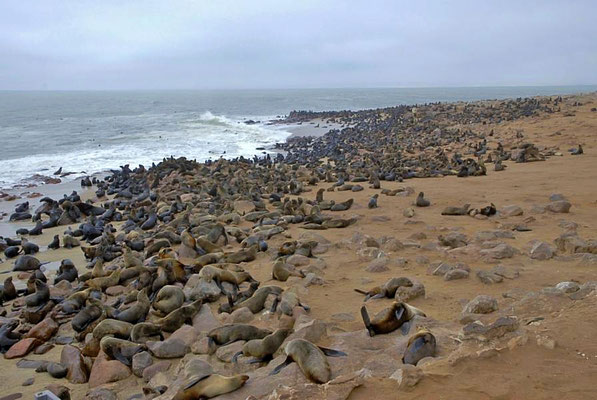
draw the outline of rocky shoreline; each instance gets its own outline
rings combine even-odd
[[[582,95],[393,107],[373,110],[315,113],[294,111],[284,123],[323,121],[340,127],[320,136],[296,136],[277,146],[285,155],[202,162],[169,158],[150,168],[126,168],[82,181],[88,190],[41,198],[39,207],[15,200],[2,203],[13,208],[4,218],[20,222],[19,232],[0,238],[5,281],[0,292],[0,342],[7,379],[1,386],[3,394],[21,393],[25,398],[47,388],[62,399],[179,399],[199,393],[229,399],[286,399],[435,398],[552,398],[553,372],[543,364],[557,358],[562,381],[574,373],[573,381],[556,388],[562,398],[586,398],[596,395],[597,345],[588,340],[596,331],[592,310],[597,304],[597,227],[592,224],[596,211],[595,128],[597,93]],[[297,346],[322,355],[297,366]],[[533,369],[535,385],[528,385],[525,376]],[[287,359],[294,362],[278,372]]]

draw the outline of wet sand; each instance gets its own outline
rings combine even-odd
[[[578,236],[587,239],[597,239],[597,113],[589,111],[597,105],[597,94],[575,98],[585,104],[575,109],[574,116],[566,116],[564,104],[562,112],[477,128],[513,137],[517,131],[523,131],[527,141],[542,145],[558,147],[563,155],[550,157],[546,162],[523,163],[505,162],[507,170],[495,173],[490,167],[485,177],[411,179],[404,182],[382,182],[382,188],[413,187],[415,192],[423,191],[432,204],[426,208],[413,207],[414,196],[397,197],[380,196],[377,209],[369,210],[366,203],[375,191],[366,185],[362,192],[324,192],[324,198],[340,201],[353,196],[356,204],[349,210],[338,214],[344,217],[357,217],[359,222],[346,228],[314,231],[334,243],[326,253],[318,256],[327,267],[320,271],[325,284],[309,286],[302,292],[311,309],[311,317],[328,322],[330,332],[351,332],[364,330],[358,311],[364,298],[352,289],[373,287],[396,275],[411,277],[425,284],[425,296],[414,299],[411,304],[424,310],[430,318],[459,326],[458,320],[464,304],[481,293],[497,298],[500,311],[528,318],[534,316],[544,318],[539,322],[524,328],[528,341],[522,345],[486,353],[480,357],[465,357],[454,364],[446,361],[456,344],[443,342],[439,349],[439,361],[425,368],[425,376],[414,388],[400,389],[394,379],[375,377],[368,378],[346,398],[355,399],[585,399],[597,397],[597,315],[597,296],[595,292],[580,301],[562,301],[560,307],[554,309],[537,306],[524,312],[510,308],[515,302],[503,295],[517,290],[525,292],[538,291],[564,281],[597,281],[597,265],[582,261],[580,257],[563,255],[549,260],[531,259],[528,254],[533,239],[552,243],[563,232],[561,221],[578,223]],[[436,242],[439,235],[451,231],[460,232],[471,238],[482,231],[499,229],[509,223],[526,223],[533,228],[531,232],[514,232],[514,238],[504,241],[521,252],[511,258],[486,262],[475,255],[445,251],[424,246]],[[30,398],[48,383],[61,383],[71,388],[71,398],[81,399],[89,389],[86,384],[76,385],[25,369],[16,369],[14,360],[0,359],[4,379],[0,386],[0,393],[23,392],[23,398]],[[428,273],[429,265],[437,262],[466,263],[473,271],[488,270],[498,264],[519,270],[520,277],[491,285],[483,284],[472,272],[469,278],[447,282]],[[365,270],[369,262],[357,255],[358,246],[353,239],[358,233],[378,239],[384,236],[418,244],[387,252],[391,262],[387,271],[373,273]],[[465,204],[478,208],[493,203],[500,209],[509,205],[518,205],[525,211],[522,216],[482,218],[441,216],[443,207]],[[38,255],[39,260],[56,262],[69,257],[83,273],[85,262],[80,248],[44,251],[53,235],[66,230],[64,226],[45,230],[43,235],[32,238],[43,249]],[[533,212],[534,206],[547,204],[552,193],[562,193],[573,204],[570,213],[562,214]],[[261,282],[271,279],[271,256],[260,253],[257,260],[246,264],[245,269]],[[118,392],[119,398],[126,399],[139,392],[145,382],[133,376],[125,380],[104,385]],[[62,345],[42,356],[28,355],[27,359],[59,360]],[[370,314],[388,306],[389,299],[367,302]],[[582,143],[586,153],[577,157],[568,154],[567,149]],[[325,183],[319,183],[301,196],[314,199],[317,189],[330,187]],[[537,336],[548,337],[556,342],[555,348],[537,344]],[[278,235],[267,242],[272,250],[289,238]],[[293,224],[286,231],[295,240],[305,231]],[[407,219],[402,212],[409,207],[415,208],[415,216]],[[35,376],[35,384],[21,388],[21,382]],[[0,263],[0,271],[10,270],[13,261]],[[16,228],[19,224],[5,224],[3,231]],[[0,207],[13,207],[15,202],[0,202]],[[245,397],[251,394],[249,382],[242,393]],[[490,348],[488,344],[478,344],[478,351]],[[169,371],[174,371],[179,361],[174,359]],[[240,227],[251,227],[249,223],[243,222]],[[218,304],[211,304],[214,314]],[[285,288],[293,282],[279,284]]]

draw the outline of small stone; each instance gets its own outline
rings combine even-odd
[[[141,378],[145,369],[153,364],[153,359],[149,352],[144,351],[134,355],[132,359],[132,370],[135,375]]]
[[[38,339],[34,338],[26,338],[22,339],[11,346],[8,351],[4,355],[4,359],[11,359],[23,357],[30,353],[36,347],[41,343]]]
[[[444,280],[447,281],[462,279],[465,279],[469,277],[469,272],[465,270],[459,269],[455,269],[448,271],[444,276]]]
[[[556,288],[557,289],[562,291],[565,293],[571,293],[576,292],[580,289],[580,285],[575,282],[565,281],[559,283],[555,286]]]
[[[476,274],[480,281],[485,284],[492,284],[499,283],[503,281],[503,277],[500,276],[488,271],[484,271],[480,270]]]
[[[565,200],[561,200],[557,201],[554,201],[546,205],[545,208],[549,211],[555,213],[568,213],[571,207],[571,203]]]
[[[520,207],[516,205],[511,205],[503,207],[500,211],[500,214],[506,217],[512,217],[519,216],[523,215],[523,209]]]
[[[112,390],[104,388],[96,388],[87,393],[84,399],[82,400],[118,400],[116,393]]]
[[[148,349],[155,357],[160,358],[168,359],[173,358],[178,358],[182,357],[190,350],[188,345],[184,341],[180,339],[174,339],[170,338],[164,341],[148,341],[146,344]]]
[[[415,366],[407,364],[400,367],[402,368],[395,371],[390,377],[390,379],[396,380],[400,389],[403,389],[413,387],[421,380],[424,375],[423,371],[419,368]]]
[[[233,323],[247,323],[253,320],[254,319],[254,315],[250,310],[250,309],[246,307],[243,307],[233,311],[230,315],[230,317]]]
[[[547,260],[552,258],[554,254],[552,249],[550,245],[545,242],[539,241],[532,246],[530,252],[530,256],[532,259],[543,260]]]
[[[145,368],[142,374],[144,381],[149,382],[156,374],[165,372],[169,369],[171,365],[171,361],[163,360],[165,361],[160,361],[153,364]]]
[[[388,271],[389,269],[387,266],[389,262],[388,258],[384,257],[380,258],[378,258],[369,263],[369,265],[364,269],[368,272],[376,273]]]
[[[22,383],[22,386],[29,386],[33,384],[35,380],[36,379],[32,377],[27,379]]]
[[[552,350],[556,347],[557,343],[556,340],[545,336],[538,335],[536,338],[537,345]]]
[[[413,281],[413,286],[409,287],[404,286],[400,286],[397,290],[395,294],[395,300],[398,301],[407,302],[418,297],[425,296],[425,288],[422,283],[417,281]]]
[[[292,265],[297,266],[304,266],[310,264],[311,260],[311,259],[303,255],[298,254],[294,254],[287,258],[286,262]]]
[[[211,341],[208,337],[204,337],[199,340],[193,343],[191,347],[191,351],[195,354],[210,354],[212,349],[211,345]]]
[[[496,299],[490,296],[484,295],[479,295],[472,300],[464,307],[463,311],[464,313],[483,314],[487,314],[496,311],[498,308],[498,304]]]
[[[322,278],[318,276],[314,273],[311,272],[307,274],[303,280],[303,285],[306,287],[314,285],[322,286],[325,282]]]
[[[403,216],[407,218],[411,218],[415,216],[415,210],[412,208],[410,207],[403,210]]]
[[[238,341],[231,344],[224,346],[219,347],[216,352],[216,357],[220,360],[224,362],[231,363],[233,355],[242,350],[243,344],[244,346],[245,341]]]
[[[498,243],[495,247],[488,249],[481,249],[480,254],[486,258],[491,259],[498,259],[511,258],[518,253],[518,250],[509,245],[505,243]]]

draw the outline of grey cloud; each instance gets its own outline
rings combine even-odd
[[[342,87],[596,84],[597,80],[597,28],[593,20],[597,12],[595,1],[434,1],[424,2],[402,1],[240,1],[64,1],[40,2],[4,0],[0,5],[0,89],[134,89]]]

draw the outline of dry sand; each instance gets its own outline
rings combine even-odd
[[[529,142],[545,146],[558,146],[563,156],[550,158],[544,162],[521,164],[506,161],[507,169],[502,172],[488,171],[487,177],[414,179],[402,183],[382,182],[384,188],[412,186],[416,192],[423,191],[433,204],[427,208],[416,208],[413,219],[403,217],[402,210],[412,206],[415,197],[394,197],[380,196],[377,209],[367,210],[367,203],[374,190],[368,189],[358,193],[342,192],[326,192],[323,197],[343,201],[349,196],[355,198],[355,205],[344,216],[358,216],[359,221],[348,228],[316,231],[334,243],[344,242],[320,256],[328,266],[323,271],[324,286],[309,286],[305,300],[311,307],[312,317],[335,323],[336,332],[364,330],[358,313],[364,298],[352,289],[373,287],[395,276],[410,276],[424,283],[427,295],[412,301],[413,305],[423,309],[433,320],[453,322],[456,326],[464,304],[479,294],[490,295],[498,299],[500,310],[507,309],[512,302],[501,295],[512,290],[537,291],[564,281],[584,282],[597,279],[597,265],[584,263],[573,257],[563,257],[545,261],[533,260],[528,256],[529,242],[536,239],[550,243],[564,231],[558,226],[562,220],[578,223],[579,237],[597,239],[597,113],[589,110],[597,105],[597,94],[573,98],[585,104],[574,108],[575,116],[565,116],[566,104],[559,113],[476,128],[511,135],[521,130]],[[393,379],[369,378],[348,399],[597,399],[597,297],[594,293],[585,300],[564,302],[559,310],[532,310],[545,319],[527,328],[529,340],[524,345],[490,354],[486,357],[464,359],[456,364],[436,363],[415,388],[400,390]],[[390,254],[390,259],[405,258],[406,266],[391,265],[389,271],[378,273],[365,272],[367,261],[362,261],[348,243],[356,232],[376,237],[389,236],[405,241],[414,234],[423,233],[417,241],[423,245],[433,241],[448,228],[456,229],[471,238],[479,231],[498,229],[501,224],[519,222],[530,216],[534,217],[530,232],[514,232],[515,238],[505,241],[522,252],[500,264],[521,269],[519,278],[492,285],[484,285],[472,274],[468,279],[449,281],[427,274],[428,264],[442,261],[467,263],[473,271],[489,269],[500,262],[487,263],[476,257],[410,247]],[[30,398],[47,384],[59,382],[71,388],[71,398],[80,399],[88,390],[87,385],[76,385],[25,369],[17,369],[15,360],[0,359],[3,379],[0,383],[0,394],[23,393],[23,398]],[[470,217],[448,217],[440,215],[443,207],[471,203],[472,207],[517,205],[523,208],[524,216],[482,220]],[[569,214],[531,213],[532,206],[548,203],[551,193],[561,193],[573,204]],[[83,271],[85,263],[80,249],[43,251],[37,257],[43,261],[59,261],[68,257]],[[259,258],[245,268],[258,280],[267,281],[271,276],[270,257],[261,253]],[[140,391],[145,382],[133,376],[124,381],[105,385],[118,391],[122,400]],[[42,247],[47,245],[54,234],[63,232],[66,227],[56,227],[32,239]],[[536,344],[536,334],[555,339],[556,348],[550,349]],[[388,299],[367,302],[371,314],[389,305]],[[42,356],[29,355],[28,359],[59,359],[61,346]],[[570,156],[566,149],[583,143],[585,154],[577,157]],[[354,317],[352,321],[334,321],[332,315],[346,312]],[[276,248],[286,239],[280,235],[269,241],[270,248]],[[304,231],[292,225],[287,232],[295,239]],[[439,348],[439,357],[445,357],[455,344]],[[35,384],[21,388],[21,382],[35,376]],[[11,262],[0,263],[0,271],[10,270]],[[316,186],[310,196],[315,197]]]

